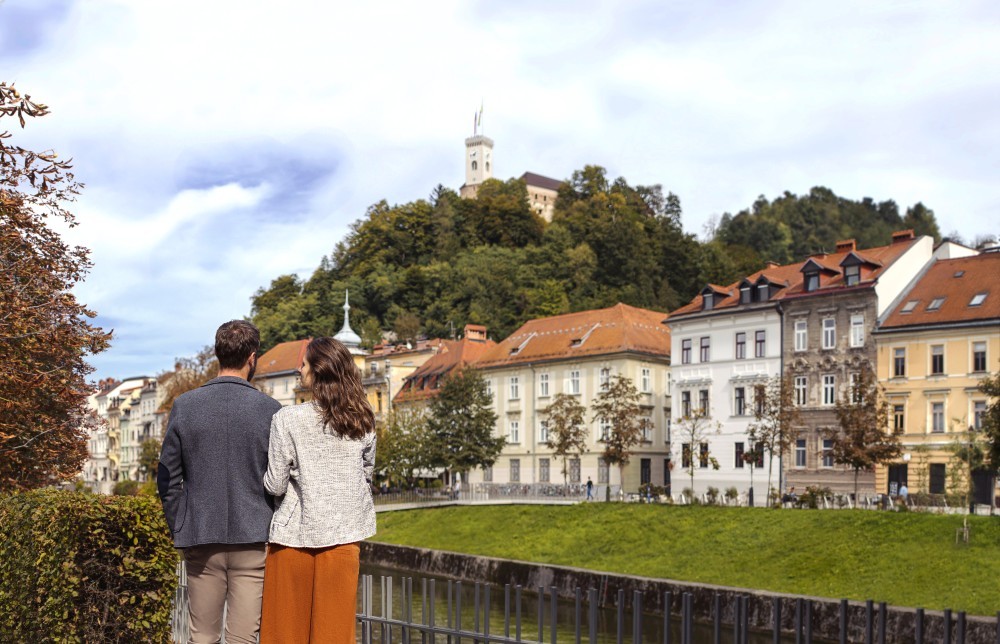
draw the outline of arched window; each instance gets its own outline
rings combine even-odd
[[[487,161],[485,165],[485,169],[488,173],[490,170],[490,163]]]
[[[477,161],[473,160],[471,163],[471,166],[472,170],[477,170],[478,166]]]

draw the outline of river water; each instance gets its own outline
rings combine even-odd
[[[448,610],[448,579],[427,574],[363,564],[360,573],[374,576],[373,599],[374,613],[380,616],[382,603],[380,577],[392,577],[392,596],[393,618],[402,619],[402,584],[405,577],[413,577],[413,596],[412,618],[416,623],[422,620],[422,579],[435,579],[435,624],[443,626],[447,624]],[[521,635],[524,641],[538,641],[538,595],[523,588],[521,599]],[[559,599],[557,609],[557,642],[574,643],[575,601]],[[609,644],[617,641],[617,612],[613,605],[614,597],[608,597],[610,606],[598,610],[598,643]],[[664,640],[663,615],[644,614],[642,618],[642,644],[662,644]],[[503,632],[504,614],[504,587],[491,585],[490,633],[497,634]],[[475,617],[475,583],[462,582],[462,630],[472,630]],[[695,624],[693,641],[697,644],[709,644],[713,642],[713,627],[709,624]],[[550,642],[550,598],[546,594],[543,621],[543,642]],[[681,640],[680,615],[674,614],[671,621],[671,642],[680,644]],[[633,642],[632,627],[632,610],[627,609],[624,618],[624,642]],[[771,633],[750,633],[749,644],[771,644]],[[589,642],[588,617],[585,596],[582,619],[582,642]],[[733,625],[723,625],[721,640],[722,644],[733,644]],[[512,623],[516,610],[512,588],[510,613]],[[780,642],[787,644],[794,642],[794,637],[784,637]],[[480,603],[485,595],[484,584],[480,584]],[[392,637],[395,642],[401,641],[399,633],[394,631]],[[438,636],[437,641],[443,643],[447,641],[446,637]],[[513,622],[510,627],[510,637],[515,635]],[[379,631],[376,627],[375,636],[377,641]],[[480,620],[484,620],[481,609]],[[361,608],[359,592],[359,613]]]

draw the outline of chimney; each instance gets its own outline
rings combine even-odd
[[[780,267],[778,263],[774,261],[767,261],[766,264],[766,268],[769,269]]]
[[[472,324],[467,324],[464,328],[464,338],[476,342],[486,342],[487,326]]]
[[[850,239],[846,240],[841,240],[836,242],[836,252],[840,253],[843,252],[850,252],[856,250],[856,243],[855,239]]]
[[[906,230],[897,231],[892,234],[892,244],[895,244],[908,241],[914,239],[915,235],[913,229],[908,229]]]

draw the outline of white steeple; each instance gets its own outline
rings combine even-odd
[[[345,289],[345,302],[343,306],[345,315],[343,326],[339,333],[333,338],[341,342],[354,354],[365,353],[360,349],[361,339],[351,328],[349,322],[349,312],[350,308],[349,301],[349,293]]]

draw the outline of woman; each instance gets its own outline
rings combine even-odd
[[[316,338],[308,344],[301,373],[303,385],[312,391],[313,402],[283,408],[273,417],[269,442],[269,465],[263,481],[266,490],[280,499],[270,526],[270,541],[266,559],[260,643],[354,642],[357,583],[359,570],[359,541],[375,534],[375,513],[370,488],[375,456],[374,415],[366,398],[359,373],[346,346],[331,338]]]

